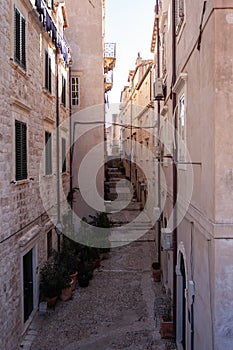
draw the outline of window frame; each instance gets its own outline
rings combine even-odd
[[[66,173],[67,169],[66,162],[67,157],[66,156],[66,138],[62,137],[61,141],[62,143],[62,148],[61,146],[62,154],[62,163],[61,170],[62,168],[62,173]]]
[[[44,53],[44,57],[45,61],[44,66],[45,71],[44,74],[45,84],[45,88],[51,95],[52,93],[52,71],[51,64],[52,60],[50,55],[48,51],[45,48]]]
[[[26,20],[22,13],[20,11],[15,5],[14,8],[14,62],[20,66],[20,67],[26,71]]]
[[[182,90],[178,97],[178,141],[177,145],[178,149],[178,162],[184,163],[187,159],[186,152],[187,145],[186,132],[186,127],[187,121],[186,123],[187,118],[186,107],[186,97],[185,92],[186,91]],[[180,164],[181,166],[185,164]]]
[[[26,180],[28,176],[28,172],[27,169],[28,165],[27,158],[27,124],[16,119],[15,120],[15,177],[16,181]]]
[[[61,98],[61,102],[64,107],[66,107],[66,79],[64,75],[62,73],[62,87]]]
[[[80,106],[80,77],[78,76],[72,76],[71,79],[71,103],[73,107],[78,106]],[[78,85],[76,82],[73,84],[73,79],[77,80],[78,81]],[[74,101],[77,100],[77,103],[73,103],[73,101]],[[73,93],[76,96],[74,97],[73,98]],[[79,86],[78,87],[78,88],[75,87]]]
[[[52,163],[52,136],[51,132],[47,131],[45,131],[45,175],[52,175],[52,168],[53,170]]]
[[[181,169],[186,170],[188,166],[184,163],[187,161],[187,110],[187,101],[188,97],[187,84],[188,76],[187,72],[181,72],[173,88],[173,92],[176,93],[177,97],[177,101],[176,110],[173,116],[173,119],[177,117],[177,131],[176,138],[174,134],[174,140],[176,139],[177,154],[178,168]],[[182,141],[180,131],[180,109],[181,111],[180,104],[180,99],[184,97],[184,110],[185,116],[183,138],[184,147],[183,152],[184,158],[180,160],[180,146]],[[173,121],[173,126],[174,124],[174,119]]]
[[[185,22],[185,0],[176,0],[176,36],[178,36],[180,34],[181,30]]]

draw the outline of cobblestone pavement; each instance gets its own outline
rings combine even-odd
[[[20,349],[43,350],[118,350],[122,349],[133,350],[175,349],[170,341],[160,338],[159,328],[160,328],[155,300],[162,295],[161,284],[153,280],[151,274],[151,264],[155,259],[155,244],[147,239],[153,237],[154,231],[150,230],[148,234],[144,235],[141,240],[119,248],[115,248],[111,250],[109,259],[103,260],[100,268],[94,271],[94,276],[87,288],[76,287],[71,301],[58,301],[54,310],[49,309],[45,315],[37,315],[29,330],[25,339]],[[132,214],[125,210],[125,221]]]

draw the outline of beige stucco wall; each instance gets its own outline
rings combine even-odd
[[[195,284],[194,317],[194,349],[232,349],[232,301],[231,292],[233,287],[232,277],[233,261],[231,256],[233,232],[232,209],[233,205],[232,186],[232,138],[231,134],[232,116],[232,43],[229,39],[233,28],[232,19],[232,3],[220,1],[208,1],[203,23],[203,28],[200,52],[196,48],[203,5],[202,1],[185,1],[185,22],[177,38],[177,80],[181,73],[187,73],[187,79],[185,84],[186,94],[186,139],[191,162],[198,163],[192,165],[193,173],[193,190],[191,199],[185,216],[178,227],[178,255],[180,245],[185,256],[186,268],[186,281],[193,280]],[[172,170],[171,165],[163,167],[169,191],[163,212],[168,216],[171,211],[172,195]],[[162,261],[165,277],[163,281],[168,289],[172,289],[172,279],[171,258],[162,252]],[[171,24],[168,23],[167,51],[167,87],[171,85],[171,52],[169,46],[171,42]],[[178,168],[178,192],[188,183],[189,173],[189,165]],[[168,22],[171,17],[171,1],[162,1],[162,11],[168,14]],[[169,110],[165,114],[172,123],[172,109],[168,98],[165,103]],[[187,349],[190,349],[190,324],[186,318],[187,340]],[[186,309],[190,311],[190,291],[187,289],[186,302]],[[180,207],[184,205],[181,200]],[[162,127],[164,121],[162,115]]]
[[[102,166],[96,178],[92,183],[96,167],[104,161],[104,121],[105,117],[104,100],[104,89],[103,60],[104,54],[103,50],[104,18],[104,2],[100,0],[96,1],[93,7],[88,1],[77,2],[66,0],[68,20],[70,27],[65,32],[68,41],[72,46],[72,65],[71,72],[72,76],[79,76],[80,80],[80,105],[72,107],[72,116],[73,126],[76,122],[76,126],[73,129],[73,135],[75,143],[73,158],[73,187],[79,187],[80,191],[76,193],[74,208],[78,220],[85,216],[95,213],[96,210],[100,211],[104,210],[103,202],[104,184],[104,170]],[[84,166],[81,171],[82,161],[85,156],[90,156],[90,164],[93,168],[91,171]],[[86,172],[90,178],[85,185],[81,188],[79,177]],[[100,146],[94,156],[90,154],[96,146]],[[81,125],[77,122],[85,122]],[[87,124],[90,122],[97,124]],[[94,157],[94,162],[91,161]],[[102,197],[102,201],[99,197]]]

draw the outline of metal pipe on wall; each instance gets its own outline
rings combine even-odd
[[[176,340],[176,323],[177,309],[176,305],[177,291],[176,275],[177,255],[177,210],[176,206],[177,202],[177,160],[178,156],[177,151],[177,136],[176,138],[177,128],[176,105],[176,95],[172,90],[172,106],[174,117],[174,143],[175,145],[173,155],[173,214],[173,228],[174,226],[173,233],[173,329],[175,338]],[[176,81],[176,1],[172,0],[172,88]]]
[[[59,116],[59,71],[58,67],[59,63],[58,54],[58,49],[56,49],[56,168],[57,188],[57,231],[57,249],[59,253],[60,251],[60,240],[61,232],[58,232],[58,226],[59,228],[61,224],[60,203],[60,142],[59,123],[60,123]]]
[[[156,0],[156,4],[155,13],[157,17],[156,19],[157,37],[157,78],[161,77],[160,76],[160,40],[159,35],[160,37],[159,24],[159,16],[158,18],[159,10],[159,0]],[[160,168],[161,164],[161,160],[159,155],[158,162],[158,207],[161,208],[161,170]],[[158,221],[158,248],[157,252],[158,256],[158,261],[161,265],[161,216]],[[159,143],[160,122],[160,100],[157,100],[157,104],[158,122],[157,134],[158,142]]]

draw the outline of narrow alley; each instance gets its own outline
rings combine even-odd
[[[102,260],[100,268],[94,270],[94,274],[87,288],[82,288],[77,284],[71,300],[67,301],[58,301],[54,309],[47,309],[46,313],[42,315],[38,314],[30,327],[24,340],[21,344],[21,349],[32,350],[79,350],[112,350],[116,349],[141,350],[163,350],[176,349],[172,339],[161,339],[160,330],[160,317],[166,308],[167,298],[163,292],[161,282],[154,282],[151,266],[156,257],[156,248],[153,227],[142,237],[133,243],[111,249],[108,259]],[[115,226],[129,222],[140,213],[140,206],[138,202],[133,201],[123,210],[109,215]]]
[[[35,350],[59,349],[74,350],[100,350],[127,349],[131,350],[154,349],[174,349],[172,342],[167,339],[161,339],[159,331],[160,326],[159,319],[159,312],[154,308],[156,299],[163,299],[161,284],[153,280],[151,276],[151,265],[155,252],[153,243],[146,242],[147,234],[142,242],[135,242],[124,247],[112,249],[108,260],[103,260],[100,268],[95,270],[93,278],[87,288],[76,287],[72,300],[65,302],[59,301],[54,309],[49,309],[46,315],[38,315],[31,326],[22,348],[26,349],[28,344],[32,341],[30,349]]]

